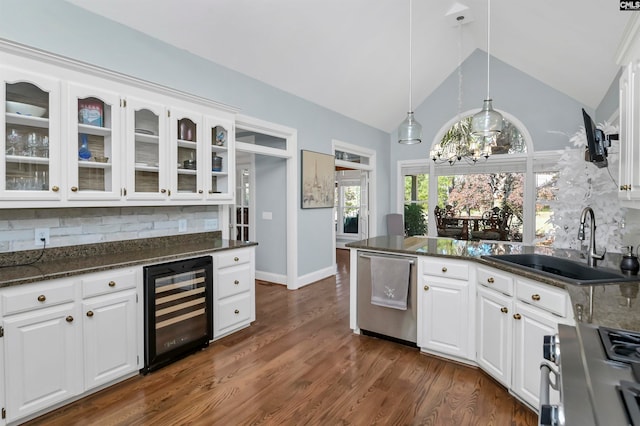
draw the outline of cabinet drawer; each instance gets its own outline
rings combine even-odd
[[[94,274],[90,274],[81,280],[82,296],[85,298],[105,294],[136,287],[137,281],[136,269],[126,269],[124,270],[117,270],[102,272]]]
[[[53,281],[48,283],[44,283],[31,285],[18,286],[3,290],[0,294],[2,302],[2,313],[6,315],[52,306],[74,301],[75,297],[75,282],[70,281],[59,282]]]
[[[494,271],[495,270],[478,267],[477,270],[477,282],[482,285],[500,292],[506,295],[512,296],[514,293],[514,288],[513,278],[509,275]]]
[[[441,258],[436,259],[429,259],[423,260],[423,273],[428,275],[451,278],[453,279],[468,280],[469,274],[469,268],[467,262],[458,262]]]
[[[516,296],[521,301],[540,308],[565,318],[567,314],[568,298],[568,294],[564,290],[550,286],[533,282],[518,279],[516,282]]]
[[[244,292],[249,290],[254,283],[251,282],[251,271],[248,265],[237,268],[226,268],[219,272],[218,277],[218,281],[214,284],[218,286],[218,298],[220,299]]]
[[[241,325],[243,323],[248,323],[251,317],[251,301],[250,292],[245,292],[247,293],[223,301],[217,304],[218,314],[219,323],[214,327],[219,330],[223,330],[229,327]]]
[[[246,263],[250,262],[252,253],[251,249],[237,249],[223,252],[217,255],[218,263],[217,268],[223,268]]]

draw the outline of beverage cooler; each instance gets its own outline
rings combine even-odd
[[[144,267],[145,364],[142,373],[148,373],[207,346],[213,337],[213,270],[211,255],[190,259]]]

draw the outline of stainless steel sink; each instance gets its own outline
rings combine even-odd
[[[482,258],[523,270],[550,277],[576,285],[582,285],[616,283],[640,280],[638,276],[628,276],[611,269],[591,267],[585,264],[579,263],[571,260],[538,254],[516,254],[512,255],[492,255],[482,256]]]

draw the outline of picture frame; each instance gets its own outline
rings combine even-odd
[[[301,209],[330,208],[334,208],[335,186],[335,158],[333,155],[320,153],[306,150],[301,150]]]

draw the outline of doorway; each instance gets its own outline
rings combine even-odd
[[[247,234],[250,240],[259,242],[256,248],[256,278],[263,280],[286,285],[290,289],[298,289],[297,228],[297,216],[296,195],[298,190],[297,179],[297,131],[293,129],[245,116],[237,116],[235,134],[236,142],[236,202],[230,215],[229,222],[234,231],[230,237],[239,237],[243,240]]]
[[[376,175],[376,155],[375,151],[334,139],[332,143],[335,157],[336,183],[336,191],[334,213],[334,253],[336,248],[344,248],[348,242],[366,239],[376,234],[372,224],[377,224],[376,203],[375,185]]]

